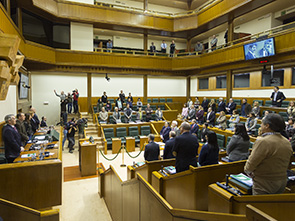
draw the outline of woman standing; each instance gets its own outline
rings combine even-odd
[[[222,111],[221,110],[220,115],[217,119],[216,121],[218,125],[216,126],[219,128],[223,130],[225,130],[227,127],[227,121],[226,116],[224,111]]]
[[[290,101],[289,105],[287,109],[287,113],[289,118],[295,118],[295,108],[294,101]]]
[[[234,131],[235,133],[232,137],[226,148],[227,153],[229,157],[229,162],[237,161],[241,160],[245,160],[248,158],[249,154],[250,139],[245,127],[243,124],[236,124]]]
[[[217,140],[217,136],[215,132],[211,131],[209,131],[206,136],[208,141],[202,148],[198,160],[199,158],[199,164],[202,166],[210,165],[214,164],[218,164],[219,149]]]

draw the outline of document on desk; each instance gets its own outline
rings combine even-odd
[[[25,154],[21,155],[21,158],[29,158],[33,156],[36,156],[36,153],[31,153],[33,154]]]
[[[252,187],[253,183],[253,180],[249,177],[242,173],[235,175],[230,175],[230,177],[246,185],[247,186]]]
[[[37,140],[45,140],[46,136],[45,135],[41,135],[39,136],[35,136],[34,139]]]
[[[40,144],[48,143],[48,141],[46,140],[40,140],[35,143],[35,144],[39,145]]]

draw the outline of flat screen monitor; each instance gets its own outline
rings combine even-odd
[[[275,55],[275,45],[274,38],[269,38],[267,39],[258,41],[244,45],[244,52],[245,60],[250,60],[260,58],[262,58]]]
[[[20,77],[19,90],[19,99],[28,99],[28,88],[24,86],[29,85],[29,79],[27,75],[23,74],[20,71],[19,73]]]

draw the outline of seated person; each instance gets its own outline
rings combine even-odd
[[[227,119],[224,111],[221,111],[220,114],[221,115],[217,118],[216,123],[219,125],[215,126],[221,129],[224,130],[227,128]]]
[[[115,107],[115,110],[112,115],[113,118],[116,123],[121,123],[121,115],[118,109],[118,107]]]
[[[237,110],[233,110],[233,113],[229,120],[229,128],[234,128],[236,124],[240,122],[240,118]]]
[[[226,104],[223,102],[223,98],[219,98],[218,106],[217,111],[218,113],[222,111],[226,112],[224,111],[226,111],[225,106],[226,108]]]
[[[141,107],[139,107],[138,112],[136,114],[136,119],[137,121],[141,121],[142,123],[143,119],[143,112]]]
[[[219,148],[217,140],[217,136],[215,132],[211,131],[209,131],[206,136],[208,141],[206,144],[204,144],[200,152],[199,159],[198,157],[199,163],[202,167],[203,166],[215,164],[218,164],[219,156]]]
[[[288,124],[286,125],[286,129],[285,130],[288,138],[286,139],[288,139],[293,136],[294,130],[293,123],[294,125],[293,119],[291,118],[288,119]]]
[[[251,135],[255,134],[256,129],[257,119],[254,114],[254,112],[253,114],[252,111],[247,119],[245,126],[248,134]]]
[[[188,113],[187,119],[190,121],[193,119],[195,119],[196,115],[196,111],[194,105],[191,105],[189,110]]]
[[[131,122],[132,118],[132,112],[133,112],[131,108],[130,107],[129,103],[127,103],[127,106],[124,110],[125,122],[127,123]]]
[[[169,134],[169,140],[167,140],[166,144],[165,142],[165,147],[164,152],[163,159],[167,159],[176,158],[174,157],[172,152],[175,141],[176,133],[174,131],[170,131]]]
[[[254,114],[256,118],[259,118],[260,113],[260,109],[258,101],[255,101],[253,105],[252,111]]]
[[[186,103],[184,103],[182,110],[181,117],[182,115],[182,119],[186,119],[188,115],[188,108]]]
[[[206,143],[207,141],[206,135],[207,135],[210,130],[208,128],[209,124],[208,126],[208,123],[205,123],[204,126],[201,131],[201,142]]]
[[[171,131],[174,131],[177,137],[178,136],[180,135],[180,131],[178,127],[177,128],[178,124],[177,121],[173,120],[175,121],[172,121],[171,126]]]
[[[154,140],[155,136],[153,134],[149,134],[148,137],[148,142],[149,142],[145,147],[144,157],[146,161],[150,161],[159,160],[160,150],[159,145],[154,142]]]
[[[255,142],[253,146],[251,154],[245,165],[244,170],[247,174],[253,178],[253,182],[252,191],[253,195],[268,194],[279,194],[284,192],[287,182],[287,174],[286,172],[290,163],[290,159],[292,155],[292,148],[290,142],[281,135],[281,133],[285,128],[285,123],[283,119],[280,115],[276,114],[268,114],[262,121],[261,127],[262,133],[262,137]]]
[[[229,102],[226,106],[226,113],[231,114],[234,112],[232,111],[236,109],[236,104],[231,97],[229,100]]]
[[[123,104],[120,98],[117,98],[116,101],[116,106],[118,109],[118,111],[122,111],[123,109]]]
[[[102,109],[100,113],[99,112],[100,121],[98,122],[103,123],[107,123],[108,119],[108,112],[106,112],[105,107],[102,107]]]
[[[288,108],[287,109],[288,118],[294,118],[295,120],[295,106],[294,101],[290,101],[289,104]]]
[[[163,119],[163,113],[160,107],[156,110],[155,115],[156,113],[156,120],[158,121],[162,121]]]
[[[103,106],[103,102],[102,102],[101,98],[99,98],[97,104],[97,112],[98,114],[101,110]]]
[[[196,113],[196,119],[199,124],[203,124],[204,122],[204,111],[202,106],[200,105],[197,112]]]
[[[152,120],[152,114],[153,110],[150,108],[150,104],[147,104],[147,108],[145,109],[146,115],[146,121],[148,122]]]
[[[215,113],[212,109],[212,107],[209,107],[208,110],[206,118],[206,121],[209,125],[214,126],[215,124]]]
[[[171,130],[170,125],[169,127],[169,122],[166,121],[163,127],[160,132],[161,139],[162,139],[165,144],[166,142],[169,138],[169,133]]]
[[[133,104],[130,98],[128,98],[127,102],[125,103],[130,105],[129,106],[132,110]]]
[[[5,156],[8,163],[13,163],[13,161],[21,154],[19,153],[24,151],[24,149],[21,143],[21,137],[15,127],[16,121],[16,117],[15,119],[14,115],[10,114],[11,115],[6,115],[4,119],[6,124],[3,128],[2,132],[2,136],[4,144],[5,150]]]
[[[198,133],[199,127],[196,121],[196,119],[193,119],[192,122],[191,126],[190,133],[195,136],[198,136]]]
[[[139,111],[139,108],[142,108],[143,105],[141,99],[139,97],[137,100],[137,107]]]
[[[41,121],[40,127],[48,127],[46,122],[47,120],[48,119],[44,116],[42,116]]]
[[[239,123],[238,125],[237,123],[234,129],[234,134],[231,139],[226,148],[227,154],[229,157],[229,162],[239,161],[241,160],[245,160],[248,158],[249,154],[250,139],[248,134],[244,125]]]
[[[105,108],[106,111],[109,112],[112,110],[112,106],[109,100],[108,100],[106,105]]]

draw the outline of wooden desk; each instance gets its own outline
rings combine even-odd
[[[140,148],[143,148],[143,152],[145,149],[145,144],[148,143],[148,137],[146,136],[140,136]]]
[[[128,152],[132,152],[135,151],[135,138],[133,137],[126,137],[126,148]]]
[[[32,161],[32,158],[32,156],[27,157],[23,158],[24,155],[28,154],[33,155],[31,154],[36,154],[36,159],[34,160],[33,161],[40,161],[40,156],[41,150],[34,150],[32,151],[26,151],[21,153],[19,157],[14,160],[14,163],[27,162]],[[57,159],[58,157],[58,150],[56,149],[52,149],[50,150],[46,150],[43,152],[48,152],[51,154],[47,157],[46,158],[44,154],[44,160],[48,160]]]
[[[81,174],[81,176],[86,176],[95,175],[96,173],[97,166],[96,165],[97,162],[96,145],[95,143],[92,144],[88,142],[84,143],[84,141],[80,142],[79,143],[79,167]]]
[[[119,138],[112,138],[112,154],[117,154],[121,147],[121,139]]]

